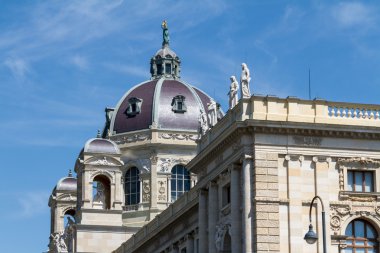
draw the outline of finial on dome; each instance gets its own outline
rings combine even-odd
[[[169,36],[169,32],[167,22],[165,19],[162,23],[161,28],[162,26],[163,32],[163,40],[162,44],[163,48],[164,46],[168,46],[169,44],[170,39]]]
[[[72,173],[71,168],[70,170],[69,168],[68,177],[72,177]]]
[[[101,133],[99,129],[98,128],[97,137],[97,138],[101,138]]]

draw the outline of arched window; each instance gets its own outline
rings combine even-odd
[[[136,167],[132,167],[126,172],[125,177],[125,205],[134,205],[140,203],[140,186],[139,175],[139,171]]]
[[[75,211],[74,209],[70,209],[66,211],[64,215],[64,227],[65,227],[71,222],[75,223]]]
[[[361,219],[357,219],[350,222],[346,229],[345,234],[347,237],[346,241],[347,247],[341,252],[348,253],[352,253],[356,252],[365,253],[374,253],[378,252],[377,233],[372,225],[366,221]]]
[[[105,176],[103,175],[97,175],[93,180],[93,207],[104,209],[110,209],[110,183],[109,179]]]
[[[174,201],[178,199],[183,193],[189,191],[190,189],[190,175],[187,169],[182,165],[176,165],[172,168],[171,173],[171,201]]]

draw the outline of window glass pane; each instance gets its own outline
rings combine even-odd
[[[353,249],[351,248],[345,248],[347,249],[343,249],[342,252],[345,253],[353,253]]]
[[[370,253],[375,253],[376,252],[375,249],[368,249],[367,252]]]
[[[378,238],[377,237],[377,234],[373,227],[369,224],[366,224],[367,236],[367,238],[374,239]]]
[[[190,189],[190,180],[185,180],[185,185],[184,186],[185,188],[184,189],[185,191],[189,191]]]
[[[362,184],[363,186],[363,179],[362,175],[364,175],[360,172],[356,172],[355,174],[354,172],[355,180],[355,191],[363,191]]]
[[[345,234],[345,235],[349,236],[353,236],[352,227],[352,222],[350,223],[349,224],[346,229]]]
[[[177,190],[179,191],[183,191],[183,180],[178,180],[178,186]]]
[[[366,172],[365,175],[365,192],[371,192],[373,191],[373,187],[372,172]]]
[[[355,233],[355,237],[363,237],[365,236],[364,231],[364,222],[359,220],[355,220],[357,221],[354,221],[354,227]]]
[[[353,191],[354,180],[353,179],[353,173],[352,171],[348,171],[347,173],[348,177],[348,181],[347,190],[349,191]]]
[[[366,243],[362,240],[356,240],[355,243],[356,246],[364,246],[365,244]]]
[[[356,248],[355,251],[357,253],[365,253],[366,251],[366,249],[364,248]]]

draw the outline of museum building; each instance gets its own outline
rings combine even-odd
[[[262,252],[323,252],[324,244],[329,252],[337,253],[360,252],[379,252],[380,216],[380,105],[333,102],[319,99],[305,100],[294,97],[281,98],[274,96],[251,95],[249,85],[251,80],[247,66],[242,63],[242,74],[239,83],[231,77],[229,110],[225,114],[209,95],[180,79],[181,60],[170,47],[167,24],[163,22],[163,46],[151,59],[151,79],[135,86],[125,93],[115,108],[105,108],[106,120],[104,130],[97,137],[87,141],[76,160],[74,169],[76,176],[71,173],[57,182],[49,199],[51,214],[51,232],[48,252],[181,253]],[[303,239],[311,224],[319,238],[315,244],[309,244]],[[315,196],[319,196],[320,202],[311,202]],[[323,226],[326,231],[326,239],[322,238]],[[322,208],[325,214],[325,223],[321,218]],[[240,100],[236,97],[240,89]]]

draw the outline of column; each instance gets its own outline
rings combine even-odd
[[[209,236],[208,245],[208,253],[216,253],[217,251],[214,239],[216,232],[216,228],[218,217],[218,212],[219,208],[218,203],[218,185],[214,182],[210,181],[208,187],[209,187],[208,204],[208,232]]]
[[[233,164],[231,167],[231,182],[230,180],[231,188],[231,220],[233,221],[231,224],[231,240],[232,252],[238,253],[242,252],[241,247],[241,219],[242,221],[241,212],[241,207],[240,184],[241,179],[240,174],[240,170],[241,166]]]
[[[251,206],[252,201],[251,192],[251,180],[252,160],[252,156],[244,155],[242,163],[242,200],[243,204],[242,213],[242,234],[243,248],[243,252],[248,253],[253,252],[252,247],[252,215],[251,211],[252,205]]]
[[[150,186],[150,209],[153,210],[157,210],[157,162],[158,158],[157,157],[153,155],[150,159],[151,163]],[[151,217],[152,220],[155,217]]]
[[[198,222],[199,234],[198,232],[199,238],[199,252],[207,252],[208,250],[208,244],[207,223],[207,191],[204,189],[200,189],[199,192],[199,217]]]
[[[167,178],[167,201],[168,203],[172,202],[171,199],[171,175],[168,175]]]
[[[189,233],[187,236],[186,241],[186,253],[194,253],[194,237],[193,233]]]

